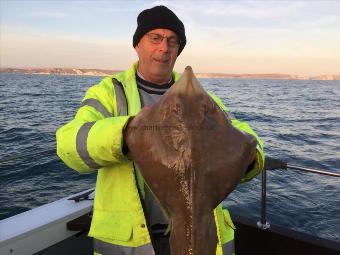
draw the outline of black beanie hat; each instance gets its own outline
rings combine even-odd
[[[171,10],[164,6],[156,6],[152,8],[144,10],[138,15],[137,20],[137,28],[133,37],[133,47],[137,47],[136,46],[140,40],[145,34],[151,30],[159,28],[163,28],[171,30],[175,32],[178,37],[180,42],[179,46],[178,55],[181,53],[185,46],[186,42],[185,29],[183,24],[181,21]]]

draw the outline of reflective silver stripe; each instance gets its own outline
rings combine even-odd
[[[94,238],[94,252],[98,253],[102,255],[155,255],[152,244],[151,243],[143,245],[144,246],[134,247],[129,247],[117,245],[105,242]]]
[[[98,100],[91,98],[84,100],[81,105],[81,107],[86,105],[94,108],[99,112],[105,117],[112,117],[112,113],[111,115],[106,109]]]
[[[222,245],[222,247],[223,255],[233,255],[235,253],[234,240],[232,240],[227,243]]]
[[[96,122],[89,122],[82,125],[77,134],[76,141],[76,145],[77,151],[81,158],[90,168],[95,169],[101,168],[101,166],[96,163],[91,157],[87,149],[87,142],[88,134],[91,128],[95,123]]]
[[[114,87],[116,97],[116,101],[117,109],[118,116],[124,116],[128,115],[128,106],[127,101],[124,90],[122,85],[119,81],[114,78],[112,78],[112,82]]]

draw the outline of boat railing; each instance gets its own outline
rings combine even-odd
[[[265,161],[265,165],[263,170],[261,174],[261,219],[257,222],[257,226],[262,229],[266,229],[270,228],[270,224],[267,220],[266,212],[267,178],[267,171],[278,170],[293,170],[302,171],[315,174],[319,174],[334,177],[340,177],[340,173],[333,171],[333,172],[317,169],[308,168],[294,165],[286,163],[282,160],[278,159],[268,156],[266,156]],[[45,153],[55,153],[55,148],[51,149],[47,149],[15,156],[10,156],[4,157],[0,159],[0,165],[10,161],[14,161],[20,159],[30,157],[37,155],[41,155]],[[76,202],[89,199],[89,195],[94,192],[94,188],[89,190],[83,194],[83,192],[79,195],[69,198],[69,200],[73,200]]]
[[[308,168],[289,164],[279,159],[274,158],[272,157],[266,156],[265,161],[265,165],[263,170],[261,174],[261,217],[260,221],[257,222],[257,226],[262,229],[264,230],[270,228],[270,224],[267,220],[266,213],[266,204],[267,182],[267,171],[276,170],[293,170],[302,171],[315,174],[319,174],[334,177],[340,177],[340,173],[336,172],[333,172],[317,169]]]

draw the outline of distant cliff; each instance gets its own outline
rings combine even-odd
[[[63,75],[73,75],[96,76],[105,76],[114,74],[120,71],[116,70],[94,69],[62,68],[0,68],[0,73],[19,73],[30,74]],[[218,78],[241,79],[277,79],[300,80],[340,80],[340,75],[329,75],[309,76],[301,75],[279,74],[236,74],[214,73],[196,73],[197,78]]]
[[[340,75],[328,75],[310,76],[302,75],[280,74],[228,74],[218,73],[220,74],[214,73],[198,73],[195,75],[199,78],[219,78],[240,79],[275,79],[296,80],[340,80]]]
[[[95,76],[105,76],[113,74],[119,72],[119,71],[100,69],[87,69],[65,68],[1,68],[0,71],[2,73],[13,73],[34,74],[45,74],[49,75],[53,74],[60,75],[76,75]]]

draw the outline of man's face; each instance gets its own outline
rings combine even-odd
[[[177,58],[177,56],[179,47],[178,43],[176,46],[174,42],[178,42],[178,38],[176,34],[172,31],[167,29],[154,29],[145,34],[135,48],[139,58],[139,64],[138,69],[145,79],[151,82],[158,83],[163,83],[168,82],[171,78],[172,71]],[[164,37],[162,41],[160,41],[160,37]]]

